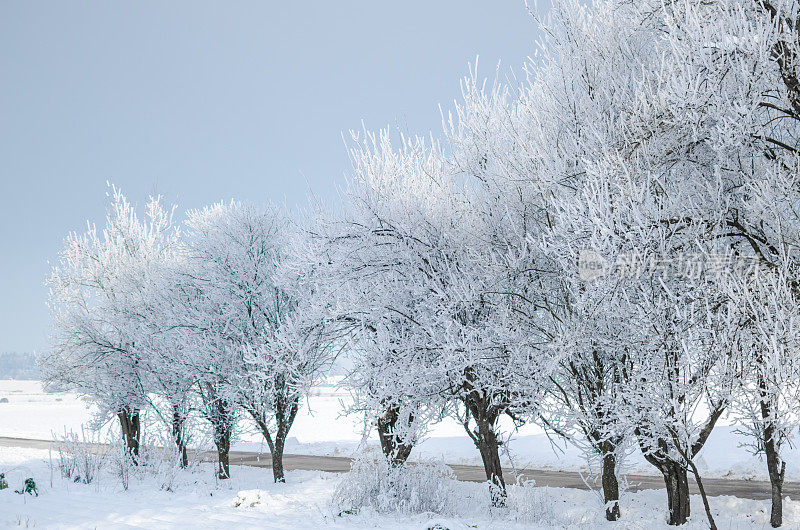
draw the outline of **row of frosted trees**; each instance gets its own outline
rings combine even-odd
[[[330,350],[338,343],[323,338],[322,320],[305,301],[304,283],[278,284],[292,279],[279,274],[287,239],[293,234],[287,216],[277,207],[261,210],[238,203],[218,204],[188,214],[184,229],[172,222],[172,213],[158,197],[150,200],[142,218],[120,192],[112,187],[106,226],[101,232],[91,225],[85,234],[71,234],[49,281],[55,329],[53,349],[40,360],[47,380],[55,386],[73,388],[90,396],[98,404],[100,417],[117,416],[127,447],[135,459],[141,439],[141,411],[149,410],[164,423],[177,446],[182,464],[186,466],[189,416],[198,411],[210,427],[219,455],[219,478],[229,478],[228,452],[239,414],[247,414],[262,433],[272,453],[275,481],[283,481],[282,454],[287,435],[300,406],[300,399],[334,357]]]
[[[488,84],[473,73],[462,82],[463,98],[443,120],[443,134],[427,138],[364,132],[351,135],[352,170],[340,205],[314,205],[293,217],[277,207],[260,209],[234,202],[189,212],[184,226],[173,223],[171,210],[154,198],[141,219],[120,193],[114,190],[105,230],[70,236],[50,279],[55,326],[54,347],[43,363],[50,381],[82,390],[118,418],[129,447],[136,454],[140,409],[157,410],[185,455],[188,410],[198,403],[219,450],[219,477],[228,477],[227,452],[239,413],[250,417],[271,447],[275,480],[283,480],[281,451],[303,397],[338,355],[346,355],[353,367],[343,382],[354,395],[353,409],[370,417],[387,458],[400,467],[432,421],[456,417],[481,454],[494,505],[505,503],[505,483],[499,461],[507,426],[533,422],[581,448],[600,469],[607,519],[619,519],[619,462],[632,443],[665,478],[670,524],[681,525],[690,516],[688,474],[703,486],[694,461],[722,416],[737,421],[766,462],[772,489],[772,526],[782,523],[783,448],[797,429],[800,404],[799,247],[800,8],[796,2],[760,0],[597,2],[589,6],[570,0],[556,3],[540,21],[544,37],[521,82]],[[711,508],[703,495],[706,514],[713,527]]]

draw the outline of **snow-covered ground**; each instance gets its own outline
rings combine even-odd
[[[2,447],[0,451],[0,472],[4,472],[11,488],[0,491],[0,527],[73,528],[193,528],[286,528],[301,529],[324,528],[340,529],[373,528],[391,529],[542,528],[582,528],[649,529],[668,528],[664,521],[665,501],[663,490],[626,493],[622,498],[623,520],[615,524],[603,522],[602,504],[593,492],[555,488],[510,487],[510,509],[491,511],[485,484],[455,483],[454,511],[443,516],[432,514],[380,514],[365,509],[352,515],[344,514],[329,502],[341,475],[303,471],[288,472],[286,485],[273,485],[269,469],[233,467],[230,483],[222,484],[214,480],[212,465],[203,464],[181,473],[171,483],[171,491],[166,491],[158,477],[145,473],[131,477],[127,491],[122,488],[120,478],[109,468],[95,482],[87,485],[61,478],[57,469],[51,474],[48,451]],[[710,502],[720,528],[768,528],[769,502],[739,499],[732,497],[713,497]],[[785,528],[800,528],[800,501],[787,501],[784,506]],[[707,528],[699,497],[692,497],[694,515],[687,529]],[[39,497],[14,494],[28,476],[35,478],[39,491]]]
[[[491,510],[485,484],[451,483],[453,506],[446,514],[380,514],[367,510],[345,515],[330,500],[342,476],[319,472],[289,471],[286,485],[274,485],[270,470],[234,466],[229,483],[215,481],[212,464],[199,464],[168,479],[147,471],[132,475],[126,491],[113,465],[108,463],[96,481],[88,485],[62,478],[48,451],[2,447],[0,451],[0,473],[4,473],[11,487],[0,492],[0,527],[75,528],[415,528],[618,528],[668,528],[664,522],[665,500],[663,490],[623,494],[623,520],[615,525],[603,521],[602,504],[595,492],[553,488],[510,487],[510,509]],[[0,381],[0,435],[50,439],[54,431],[77,430],[91,419],[91,405],[71,394],[45,394],[36,381]],[[315,389],[294,427],[289,453],[352,455],[363,450],[360,417],[341,415],[348,396],[330,384]],[[706,476],[763,477],[763,464],[740,448],[732,426],[717,428],[699,459]],[[574,448],[556,453],[545,436],[533,428],[525,428],[512,439],[511,448],[516,466],[562,469],[582,469],[585,465]],[[429,437],[415,452],[415,458],[443,460],[450,463],[479,463],[475,449],[456,422],[445,422],[433,427]],[[724,497],[710,499],[720,528],[767,528],[769,502]],[[800,501],[787,501],[784,508],[786,528],[800,528]],[[700,498],[692,498],[694,515],[688,528],[706,528]],[[28,476],[36,479],[40,497],[14,494]],[[237,448],[260,448],[257,433],[244,433]],[[649,466],[633,456],[627,470],[652,473]],[[793,462],[800,462],[796,449],[789,458],[789,479],[799,476]]]
[[[37,381],[0,380],[0,400],[7,398],[9,403],[0,403],[0,436],[52,439],[52,432],[61,433],[66,429],[76,431],[91,420],[91,405],[72,394],[45,394]],[[287,453],[319,455],[352,456],[363,450],[362,419],[357,415],[344,416],[343,411],[350,397],[331,380],[328,384],[317,387],[303,407],[293,427],[286,449]],[[745,439],[737,434],[734,426],[720,425],[713,432],[697,460],[700,471],[707,477],[758,479],[767,480],[766,467],[761,458],[752,455],[742,445]],[[513,435],[508,447],[514,465],[519,468],[571,470],[586,470],[586,463],[574,447],[565,444],[554,450],[549,439],[536,426],[526,426]],[[471,441],[463,431],[463,427],[453,420],[447,420],[432,427],[429,437],[414,450],[411,458],[442,460],[448,463],[480,465],[480,457]],[[793,448],[788,448],[784,456],[788,462],[787,480],[800,480],[800,444],[795,443]],[[234,449],[267,450],[259,433],[253,431],[241,433]],[[634,451],[624,466],[624,472],[656,475],[657,471]],[[374,446],[377,442],[373,432],[365,444]],[[504,464],[509,465],[509,457],[504,455]]]

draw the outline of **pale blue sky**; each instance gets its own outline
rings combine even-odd
[[[250,1],[70,1],[4,0],[0,1],[0,327],[0,351],[45,349],[50,325],[43,282],[67,232],[84,229],[86,219],[103,220],[107,179],[119,186],[139,205],[155,190],[186,209],[233,197],[259,203],[269,201],[303,204],[308,186],[318,195],[332,198],[348,167],[340,134],[365,122],[370,129],[396,124],[414,133],[440,129],[439,103],[448,108],[459,93],[459,81],[478,54],[483,75],[493,75],[497,60],[517,69],[532,51],[537,29],[522,0],[456,0],[260,2]]]

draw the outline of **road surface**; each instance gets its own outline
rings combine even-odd
[[[738,497],[763,500],[770,499],[770,482],[761,481],[718,479],[707,478],[702,480],[708,496],[730,495]],[[283,461],[285,470],[315,470],[338,473],[350,471],[351,458],[340,457],[285,454]],[[518,473],[528,479],[534,480],[537,486],[589,489],[578,472],[525,469],[517,469]],[[230,465],[244,465],[271,469],[271,457],[269,453],[230,451]],[[20,438],[0,437],[0,447],[15,447],[39,449],[49,449],[52,441]],[[633,491],[644,489],[661,489],[665,486],[659,476],[630,475],[625,475]],[[463,481],[484,482],[486,478],[482,466],[450,465],[458,479]],[[795,499],[800,498],[800,482],[785,482],[783,491],[784,495]],[[504,476],[507,483],[515,483],[514,475],[510,469],[504,469]],[[690,489],[692,493],[699,493],[695,484],[690,473]],[[215,453],[205,453],[203,458],[214,461]]]

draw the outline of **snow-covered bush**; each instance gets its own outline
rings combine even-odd
[[[509,493],[507,503],[510,518],[520,522],[546,524],[554,522],[558,517],[554,509],[552,502],[552,498],[548,498],[545,488],[534,488],[534,481],[527,481],[509,489]]]
[[[57,466],[62,478],[86,484],[90,484],[95,480],[104,464],[107,455],[104,448],[99,442],[95,431],[82,429],[80,436],[73,431],[66,432],[62,435],[54,435],[54,448],[57,455]]]
[[[466,518],[485,515],[489,511],[499,520],[546,526],[555,525],[569,527],[573,521],[556,512],[552,503],[552,497],[546,488],[535,488],[533,481],[521,482],[508,488],[505,507],[492,506],[491,499],[486,496],[481,485],[457,481],[450,467],[438,462],[408,463],[394,466],[380,451],[372,450],[362,454],[354,461],[351,471],[338,483],[330,502],[332,511],[341,516],[367,512],[390,513],[405,515],[420,514],[435,514],[440,516]],[[238,500],[243,504],[250,502],[250,497]]]
[[[144,465],[135,466],[134,471],[139,476],[146,475],[151,476],[158,480],[161,490],[171,492],[175,490],[181,471],[194,471],[199,463],[196,452],[188,452],[186,461],[182,461],[182,454],[175,450],[174,446],[170,445],[167,439],[160,440],[156,439],[151,443],[144,446]]]
[[[339,483],[331,499],[331,506],[334,512],[340,514],[353,514],[365,509],[381,513],[393,512],[406,514],[432,512],[437,514],[446,515],[453,513],[453,502],[458,496],[455,490],[457,482],[451,469],[444,464],[431,462],[392,465],[381,452],[371,451],[359,456],[353,463],[351,470]]]
[[[124,490],[128,491],[132,470],[139,461],[139,456],[135,462],[132,454],[128,451],[126,446],[122,443],[112,443],[109,455],[109,466],[112,473],[120,482]],[[140,463],[144,464],[144,460]]]
[[[134,459],[123,442],[112,438],[109,444],[110,448],[105,466],[109,471],[120,483],[125,491],[129,488],[131,480],[156,480],[161,490],[169,492],[174,491],[181,471],[192,470],[197,467],[198,460],[190,457],[198,455],[194,452],[188,452],[187,462],[183,461],[181,452],[178,451],[167,433],[163,435],[143,440],[139,449],[139,455]]]

